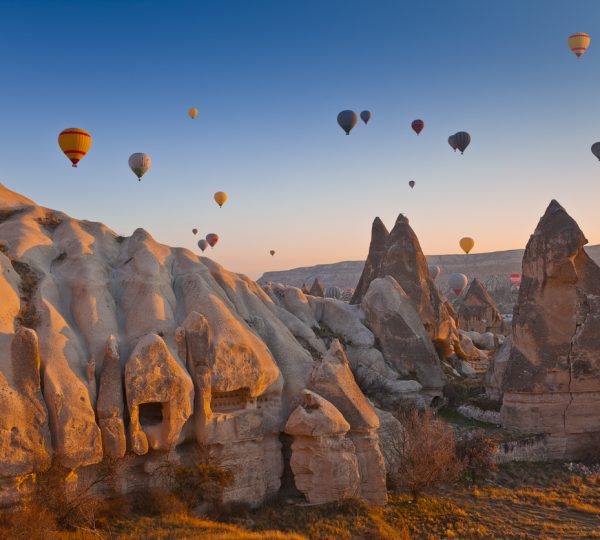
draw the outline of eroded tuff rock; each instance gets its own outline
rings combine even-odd
[[[504,426],[528,432],[549,434],[550,457],[574,459],[583,455],[600,444],[600,305],[600,268],[589,258],[583,247],[588,242],[577,224],[556,201],[552,201],[527,244],[523,261],[522,282],[513,319],[513,341],[503,380],[503,402],[501,415]]]
[[[316,297],[324,297],[325,295],[325,291],[324,287],[318,278],[315,278],[315,279],[310,289],[309,294]]]
[[[503,381],[508,361],[510,357],[512,346],[512,339],[510,336],[497,350],[490,363],[485,375],[484,382],[487,396],[493,400],[502,401],[503,393]]]
[[[293,437],[291,465],[296,487],[306,498],[309,503],[322,503],[333,502],[341,499],[360,496],[361,487],[359,469],[354,443],[346,436],[351,427],[341,413],[329,402],[317,394],[305,389],[303,402],[290,416],[285,427],[285,432]]]
[[[400,213],[392,231],[388,233],[380,219],[376,218],[373,224],[371,245],[363,273],[351,301],[352,305],[360,303],[366,294],[372,281],[389,275],[394,278],[412,301],[429,336],[435,341],[438,348],[445,356],[451,354],[453,341],[457,339],[456,315],[451,305],[441,294],[429,276],[428,265],[417,238],[406,217]]]
[[[509,328],[499,312],[494,301],[485,287],[476,277],[471,282],[463,298],[458,311],[459,328],[469,331],[473,331],[482,334],[489,332],[505,335],[509,334]]]
[[[278,492],[285,464],[280,437],[290,414],[304,402],[306,389],[312,387],[337,407],[351,428],[346,435],[348,460],[357,462],[359,496],[381,503],[385,496],[385,472],[379,448],[378,424],[355,381],[342,350],[327,351],[333,337],[329,324],[344,336],[357,364],[368,361],[382,369],[380,377],[398,378],[373,345],[373,334],[364,326],[359,309],[331,299],[310,299],[297,289],[268,285],[264,290],[244,276],[228,272],[212,260],[194,255],[188,250],[161,245],[140,228],[130,237],[120,237],[102,224],[82,221],[40,206],[0,185],[0,297],[0,468],[0,504],[6,501],[7,488],[18,480],[9,475],[43,471],[53,458],[66,468],[77,469],[69,481],[92,476],[103,456],[119,459],[117,467],[123,470],[114,486],[102,486],[123,493],[157,485],[153,472],[165,462],[194,466],[198,449],[214,465],[234,471],[234,484],[226,488],[223,499],[241,501],[255,505]],[[399,381],[414,386],[416,381]]]

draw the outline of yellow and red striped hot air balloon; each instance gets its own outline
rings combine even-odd
[[[590,37],[587,33],[583,32],[578,32],[569,36],[568,41],[568,46],[572,51],[578,58],[582,56],[586,51],[589,46],[590,42]]]
[[[92,139],[89,133],[80,128],[67,128],[60,133],[58,137],[58,144],[63,152],[72,163],[72,167],[77,167],[78,162],[83,158],[91,147]]]

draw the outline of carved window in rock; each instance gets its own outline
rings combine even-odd
[[[274,408],[280,405],[280,399],[278,395],[273,393],[268,394],[264,394],[258,397],[256,401],[257,403],[257,408],[259,409]]]
[[[139,421],[142,426],[149,426],[158,425],[162,423],[163,419],[163,403],[159,402],[148,402],[144,403],[140,403],[138,407],[139,411]]]
[[[254,398],[250,398],[250,392],[248,388],[243,388],[228,392],[218,392],[213,390],[211,396],[211,410],[214,412],[226,412],[246,409],[250,405]]]

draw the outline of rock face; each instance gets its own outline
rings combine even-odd
[[[509,329],[499,312],[494,301],[482,283],[475,277],[471,282],[459,308],[458,312],[459,328],[469,331],[477,332],[482,334],[488,332],[505,335],[509,334]]]
[[[525,432],[549,434],[549,457],[575,459],[598,447],[600,443],[600,299],[600,268],[592,261],[583,248],[587,241],[576,223],[556,201],[552,201],[527,244],[523,261],[522,282],[513,320],[513,341],[503,380],[503,401],[501,416],[504,425]]]
[[[362,301],[374,279],[389,276],[393,277],[413,303],[428,334],[445,356],[451,354],[453,341],[457,339],[456,316],[451,305],[441,294],[429,276],[427,261],[421,249],[419,242],[406,217],[400,214],[392,231],[388,233],[380,219],[376,218],[373,224],[371,245],[365,266],[351,303],[358,304]]]
[[[325,295],[325,291],[324,287],[321,283],[318,278],[316,278],[313,283],[310,289],[309,294],[316,297],[324,297]]]
[[[50,467],[52,461],[78,472],[68,479],[92,475],[105,456],[118,461],[128,471],[103,490],[123,492],[147,489],[157,481],[151,474],[162,462],[193,465],[200,449],[212,465],[234,471],[234,482],[223,491],[223,501],[242,501],[255,505],[278,492],[288,456],[281,442],[286,424],[296,444],[291,465],[298,486],[310,502],[357,495],[375,503],[385,503],[385,470],[379,444],[377,416],[357,385],[344,349],[331,333],[343,338],[358,374],[375,365],[392,392],[417,394],[421,387],[416,381],[398,381],[398,374],[384,360],[358,308],[333,299],[308,296],[294,288],[270,284],[263,289],[244,276],[228,272],[212,260],[160,244],[141,228],[125,239],[99,223],[82,221],[40,206],[0,185],[0,501],[3,505],[19,497],[19,478],[27,474],[30,482]],[[309,413],[310,403],[318,403],[320,411]],[[330,465],[338,467],[335,474],[325,472]]]
[[[509,337],[499,348],[490,363],[484,379],[486,394],[491,400],[502,401],[503,393],[503,381],[508,361],[510,357],[512,346],[512,338]]]

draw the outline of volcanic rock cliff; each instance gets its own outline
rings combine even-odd
[[[556,201],[552,201],[527,244],[523,261],[522,280],[518,302],[514,309],[512,346],[503,377],[502,386],[504,394],[501,414],[504,425],[524,432],[548,434],[550,457],[572,459],[586,456],[590,450],[600,446],[600,268],[590,259],[583,246],[588,242],[577,224]]]

